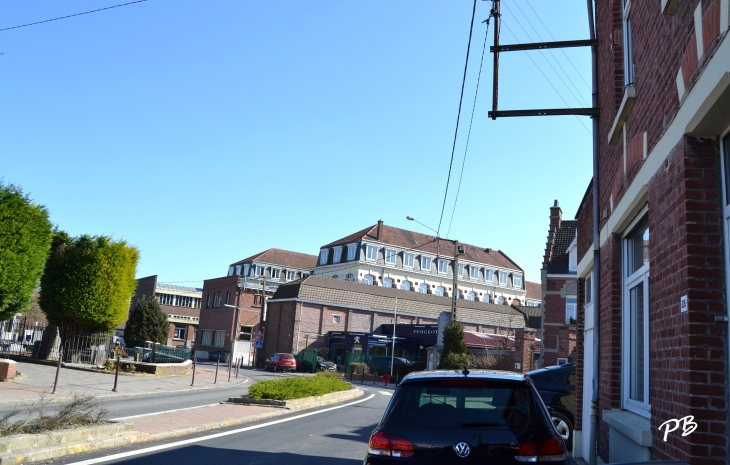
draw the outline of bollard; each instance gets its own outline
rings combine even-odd
[[[364,380],[365,370],[363,367],[362,371],[362,375],[361,384],[364,384]]]
[[[192,381],[190,386],[192,386],[194,385],[195,377],[196,359],[196,358],[197,357],[193,358],[193,366],[192,377]]]
[[[236,379],[238,378],[240,366],[242,362],[242,358],[238,359],[237,358],[236,367]]]
[[[118,354],[117,359],[116,370],[115,375],[114,386],[112,390],[112,392],[117,392],[117,388],[118,378],[120,366],[120,357]]]
[[[215,376],[214,380],[214,384],[218,383],[217,382],[217,378],[219,366],[220,358],[220,354],[219,354],[217,359],[216,366]]]
[[[51,394],[55,394],[56,392],[60,369],[63,357],[63,353],[62,348],[59,352],[59,356],[55,378],[53,390]]]
[[[231,379],[232,365],[232,359],[229,355],[228,364],[228,381],[229,383]]]

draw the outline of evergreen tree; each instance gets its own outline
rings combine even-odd
[[[40,305],[50,323],[59,327],[63,343],[73,334],[85,334],[101,331],[111,331],[126,320],[129,302],[136,288],[135,272],[139,254],[136,248],[128,245],[123,241],[113,241],[110,237],[85,235],[73,238],[63,231],[57,231],[53,237],[50,256],[47,260],[44,273],[41,279]]]
[[[0,180],[0,321],[10,318],[17,313],[26,311],[30,306],[30,300],[41,276],[51,246],[52,228],[47,212],[44,206],[34,204],[17,186],[3,184]]]
[[[444,369],[463,369],[469,365],[469,357],[467,353],[467,349],[464,337],[464,328],[462,324],[457,321],[452,321],[444,326],[443,335],[443,348],[440,359],[439,368]]]
[[[143,297],[129,314],[129,318],[126,324],[124,335],[127,347],[139,346],[143,346],[145,341],[159,342],[163,344],[167,342],[169,327],[167,316],[162,310],[154,297]]]

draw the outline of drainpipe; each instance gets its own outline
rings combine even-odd
[[[599,350],[600,322],[599,318],[600,300],[600,230],[599,149],[599,115],[592,116],[593,144],[593,249],[594,266],[592,282],[593,290],[593,341],[592,394],[589,433],[589,465],[597,465],[597,433],[599,374]],[[597,45],[591,45],[592,65],[592,108],[599,108],[598,93],[597,60]],[[593,0],[588,0],[587,4],[590,36],[591,41],[596,39]]]
[[[301,326],[302,312],[302,308],[303,304],[304,303],[300,302],[300,306],[299,319],[297,330],[297,340],[296,351],[298,354],[299,350],[299,346],[300,332]]]

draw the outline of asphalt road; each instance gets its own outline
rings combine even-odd
[[[380,387],[364,386],[368,389],[363,398],[337,406],[311,411],[300,412],[266,421],[191,436],[166,442],[138,444],[110,450],[73,456],[62,459],[66,464],[90,465],[99,463],[141,465],[177,465],[184,463],[225,465],[230,464],[277,464],[282,465],[317,464],[332,465],[336,464],[349,465],[361,464],[365,455],[370,434],[380,420],[391,397],[392,390]]]

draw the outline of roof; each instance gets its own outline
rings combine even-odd
[[[362,230],[325,245],[322,248],[346,244],[361,240],[372,241],[421,252],[453,258],[453,240],[441,238],[437,241],[436,236],[415,232],[382,224],[381,237],[378,241],[378,223]],[[519,266],[500,250],[491,249],[468,244],[460,243],[465,249],[465,254],[460,255],[460,259],[508,269],[523,270]]]
[[[503,335],[469,331],[464,331],[465,344],[469,347],[475,347],[488,349],[507,350],[515,350],[515,343],[514,339]]]
[[[566,220],[561,222],[560,226],[556,229],[547,272],[550,274],[566,274],[570,273],[569,268],[569,258],[566,253],[568,248],[575,238],[577,229],[577,220]]]
[[[402,314],[437,319],[441,313],[451,311],[451,298],[396,289],[316,276],[309,276],[302,279],[281,285],[269,302],[285,299],[293,299],[351,308],[357,308],[380,312],[393,313],[397,296],[397,313]],[[509,306],[458,299],[457,302],[458,318],[461,322],[498,326],[506,328],[524,328],[525,322],[523,314]]]
[[[309,270],[315,267],[318,256],[274,248],[271,248],[234,263],[231,266],[254,262],[261,262],[289,267]]]
[[[537,329],[541,329],[541,322],[543,310],[541,307],[519,306],[518,309],[526,314],[528,322],[527,326],[531,328]]]
[[[461,370],[443,370],[421,371],[413,372],[407,375],[400,383],[405,383],[419,381],[426,379],[455,378],[465,379],[484,378],[495,380],[520,381],[525,381],[526,374],[503,371],[474,369],[468,371],[466,377]]]
[[[170,293],[180,293],[197,294],[202,296],[202,288],[197,288],[172,284],[157,282],[156,285],[156,291],[166,291]]]
[[[528,281],[525,282],[526,290],[526,299],[534,300],[538,300],[542,301],[542,284]]]

